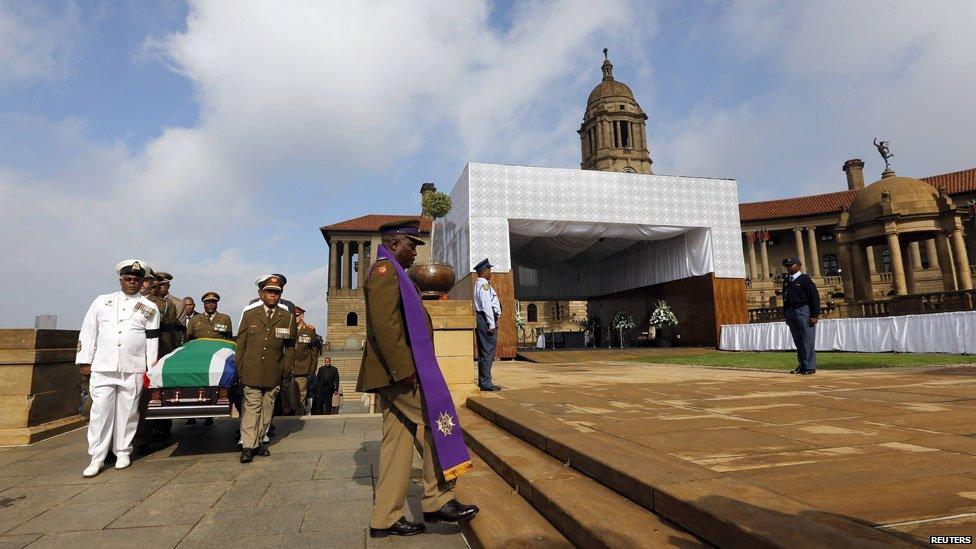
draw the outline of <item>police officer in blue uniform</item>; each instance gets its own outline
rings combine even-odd
[[[798,258],[792,257],[784,260],[783,264],[787,271],[784,277],[782,292],[784,318],[789,328],[797,350],[798,367],[789,373],[794,374],[810,375],[816,372],[815,344],[816,336],[816,326],[820,312],[820,299],[818,291],[810,276],[801,272],[801,265]]]
[[[491,369],[494,358],[497,341],[497,322],[501,312],[500,302],[497,294],[490,284],[492,266],[487,258],[477,264],[474,269],[478,277],[475,283],[473,300],[476,314],[477,328],[476,332],[478,353],[478,386],[483,391],[498,391],[501,389],[493,384],[491,373]]]

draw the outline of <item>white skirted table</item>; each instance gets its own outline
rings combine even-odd
[[[894,352],[976,354],[976,311],[957,312],[867,318],[825,319],[817,323],[816,338],[816,351]],[[775,351],[796,350],[786,322],[722,325],[720,349],[732,351]]]

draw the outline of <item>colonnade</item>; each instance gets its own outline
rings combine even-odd
[[[332,240],[330,244],[329,283],[329,289],[353,289],[353,272],[357,275],[357,281],[356,288],[362,288],[365,284],[365,277],[370,264],[370,256],[371,244],[369,240]],[[358,265],[358,269],[354,269],[354,256]]]
[[[927,239],[903,242],[904,238],[896,231],[886,234],[885,239],[889,252],[892,281],[896,295],[916,294],[915,272],[923,270],[921,249],[924,244],[929,269],[940,269],[946,291],[973,289],[973,282],[961,226],[950,231],[926,233]],[[871,275],[878,273],[873,246],[858,242],[849,242],[840,246],[838,259],[846,295],[861,299],[867,299],[873,296]],[[775,277],[779,270],[779,266],[770,264],[766,242],[770,239],[767,231],[744,232],[747,274],[752,280],[767,280]],[[816,278],[821,277],[821,259],[819,254],[816,227],[793,227],[793,238],[798,257],[803,265],[804,271]]]

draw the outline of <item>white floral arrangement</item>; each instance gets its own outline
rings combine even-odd
[[[520,302],[516,300],[515,320],[517,327],[520,332],[525,329],[526,323],[521,311]]]
[[[617,330],[632,329],[636,327],[635,321],[632,315],[625,311],[618,311],[615,315],[612,322],[612,327]]]
[[[664,300],[658,300],[655,305],[655,309],[651,315],[649,321],[649,325],[659,328],[666,326],[678,326],[678,321],[672,310]]]

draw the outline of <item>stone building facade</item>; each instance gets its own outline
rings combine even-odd
[[[606,48],[604,52],[606,58],[602,66],[603,79],[589,94],[582,124],[578,132],[581,144],[581,168],[585,170],[607,171],[652,174],[650,157],[646,137],[646,121],[648,117],[637,102],[631,89],[625,84],[614,79],[612,72],[613,66],[608,57]]]
[[[429,243],[431,224],[431,219],[419,216],[399,215],[366,215],[319,228],[329,248],[327,304],[328,311],[327,318],[326,343],[331,350],[348,350],[359,349],[365,337],[365,304],[362,290],[369,267],[375,260],[375,251],[381,243],[378,227],[391,222],[415,219],[421,219],[421,238]],[[429,261],[429,246],[419,246],[416,260],[419,263]]]
[[[884,172],[881,179],[866,188],[861,159],[850,159],[843,164],[842,171],[846,174],[847,190],[822,194],[740,204],[740,217],[747,272],[747,298],[753,320],[762,320],[764,309],[773,316],[782,303],[779,291],[783,258],[794,256],[802,259],[804,271],[812,276],[829,308],[828,316],[843,316],[847,313],[843,303],[883,300],[893,296],[955,291],[971,288],[974,270],[967,260],[976,254],[972,202],[976,197],[976,168],[915,179],[896,176],[892,170]],[[936,220],[940,208],[953,210],[943,223]],[[864,238],[843,240],[859,231]],[[872,226],[870,237],[863,227]]]
[[[539,335],[545,333],[582,331],[583,327],[575,321],[584,321],[587,316],[587,301],[518,301],[525,327],[518,335],[520,345],[533,347]]]

